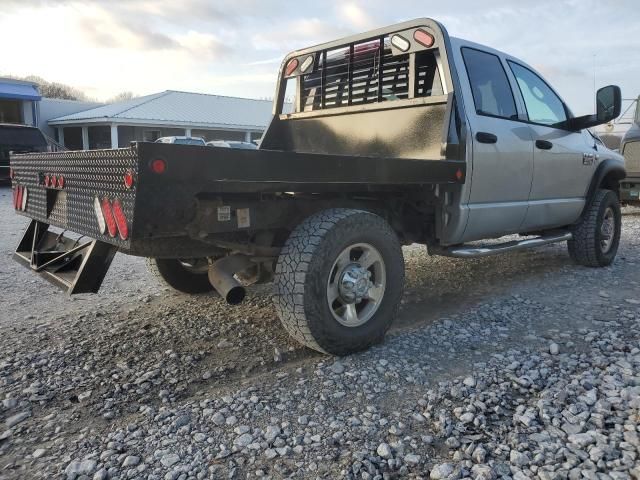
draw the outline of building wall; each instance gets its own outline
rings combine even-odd
[[[34,101],[24,100],[22,103],[23,119],[23,123],[27,125],[36,126],[36,118],[34,118]]]
[[[55,131],[55,127],[49,126],[48,121],[51,119],[87,110],[101,105],[100,103],[46,98],[42,98],[39,107],[39,111],[38,126],[43,133],[57,140],[59,140]]]

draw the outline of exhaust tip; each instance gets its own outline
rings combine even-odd
[[[241,303],[244,299],[246,294],[245,288],[241,286],[237,286],[230,289],[227,293],[225,299],[227,303],[233,305],[237,305]]]

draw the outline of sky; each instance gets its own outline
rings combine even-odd
[[[450,34],[490,46],[514,55],[538,69],[562,96],[576,115],[592,113],[594,98],[594,73],[597,87],[613,83],[620,85],[625,99],[640,95],[640,6],[637,0],[442,0],[438,1],[368,0],[0,0],[0,29],[4,40],[0,44],[0,75],[39,75],[47,80],[73,85],[95,99],[105,100],[125,90],[140,95],[171,89],[255,98],[273,98],[279,64],[287,52],[352,34],[422,16],[434,18],[444,24]]]

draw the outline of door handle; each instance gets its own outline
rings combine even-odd
[[[553,146],[552,142],[545,140],[537,139],[539,140],[536,140],[535,144],[538,149],[545,150],[550,150]]]
[[[496,143],[498,139],[496,135],[490,133],[484,132],[477,132],[476,135],[476,140],[480,143],[490,144],[494,144]]]

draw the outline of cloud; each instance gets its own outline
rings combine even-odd
[[[349,26],[362,31],[369,30],[375,28],[377,24],[369,13],[365,9],[355,2],[348,2],[344,3],[340,3],[337,9],[338,10],[338,14],[348,22]]]
[[[226,54],[230,54],[231,47],[227,46],[214,35],[207,33],[201,33],[190,29],[186,34],[176,36],[175,39],[176,43],[190,51],[194,55],[211,60],[214,59],[218,59]]]
[[[251,40],[253,45],[256,50],[272,50],[286,52],[311,46],[320,43],[326,42],[338,37],[347,35],[351,32],[343,27],[331,22],[322,20],[318,18],[296,18],[283,23],[269,26],[269,28],[264,28],[253,34]]]
[[[636,60],[640,47],[637,0],[606,2],[599,0],[539,0],[534,4],[509,0],[457,0],[453,2],[430,2],[410,0],[295,0],[130,0],[1,0],[0,28],[5,38],[20,38],[20,48],[4,48],[1,67],[5,73],[36,74],[49,80],[87,87],[91,94],[105,99],[125,89],[149,94],[167,88],[264,97],[272,95],[278,66],[285,53],[374,28],[426,15],[443,22],[451,34],[502,50],[520,58],[540,70],[577,113],[588,113],[593,103],[594,53],[597,85],[619,83],[626,98],[640,94],[640,65]],[[46,55],[48,41],[57,54]],[[24,35],[25,23],[34,35]]]

